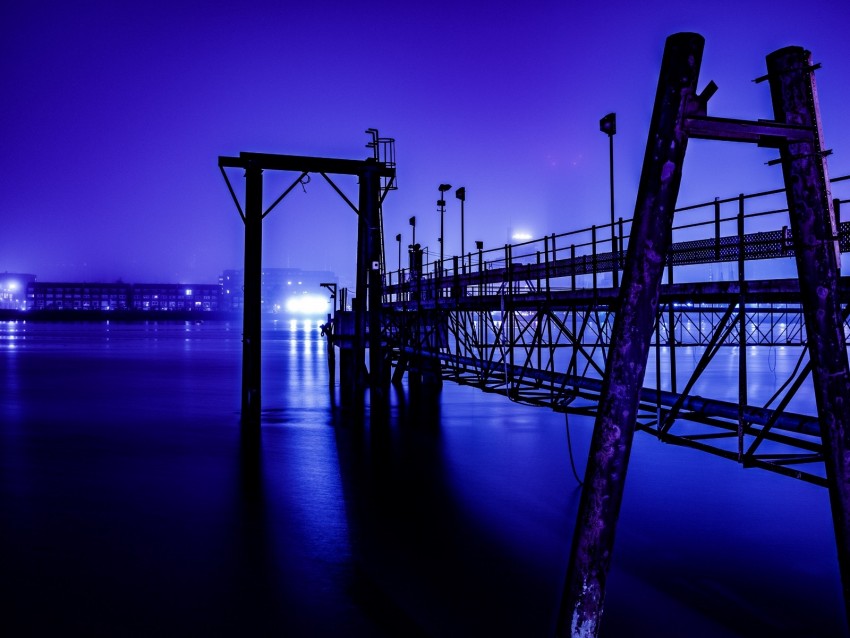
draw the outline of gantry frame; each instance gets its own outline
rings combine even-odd
[[[261,419],[261,335],[262,221],[309,173],[319,173],[358,215],[357,259],[353,346],[348,357],[340,363],[350,369],[343,371],[343,383],[351,384],[354,395],[358,396],[366,381],[363,372],[368,322],[370,353],[370,379],[375,396],[381,394],[388,378],[381,342],[382,258],[381,205],[395,178],[395,163],[379,162],[377,156],[363,160],[242,152],[238,157],[219,156],[218,164],[245,227],[242,384],[241,397],[241,422],[248,427],[259,427]],[[299,176],[267,209],[263,211],[263,174],[265,170],[298,172]],[[359,179],[359,205],[353,204],[328,175],[352,175]],[[245,205],[243,210],[226,172],[226,168],[240,168],[245,170]]]

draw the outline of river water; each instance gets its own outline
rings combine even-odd
[[[405,388],[393,391],[387,420],[340,406],[328,389],[325,342],[316,331],[280,322],[264,325],[263,423],[258,436],[239,429],[241,326],[229,322],[53,324],[10,322],[0,326],[0,574],[3,635],[166,636],[550,636],[556,618],[580,491],[570,469],[564,414],[511,403],[506,398],[447,383],[433,399],[411,398]],[[843,636],[847,634],[827,490],[636,434],[609,581],[601,635],[611,637]],[[592,421],[571,415],[569,425],[576,466],[584,469]]]

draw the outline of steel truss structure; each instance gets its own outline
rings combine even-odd
[[[811,53],[800,47],[785,47],[766,56],[767,76],[775,116],[774,120],[742,120],[710,116],[706,106],[718,87],[712,82],[697,93],[704,39],[695,33],[678,33],[667,38],[625,259],[622,229],[617,240],[612,212],[609,251],[599,254],[596,227],[591,228],[590,253],[578,254],[572,242],[568,259],[558,259],[554,238],[546,238],[534,261],[514,260],[513,248],[506,245],[503,263],[485,266],[479,249],[477,274],[469,254],[454,259],[449,272],[439,262],[424,286],[417,247],[412,246],[411,273],[399,273],[389,300],[387,342],[395,345],[398,371],[446,370],[444,375],[525,401],[594,415],[594,424],[556,632],[560,636],[597,636],[634,431],[643,428],[661,439],[827,486],[829,492],[846,609],[850,615],[850,387],[850,362],[847,351],[847,292],[840,273],[841,231],[839,207],[832,199],[828,174]],[[782,230],[746,234],[741,195],[736,230],[721,238],[719,201],[715,206],[715,237],[684,237],[673,225],[688,138],[754,143],[779,151],[788,213]],[[784,382],[761,407],[749,399],[748,350],[799,334],[806,342],[805,353]],[[738,391],[735,397],[702,398],[701,381],[726,344],[737,344]],[[676,267],[737,260],[737,277],[684,285],[672,278]],[[745,273],[746,261],[782,257],[794,254],[796,280],[762,281]],[[795,413],[788,408],[808,377],[817,417]],[[697,356],[680,391],[678,365],[686,333]],[[600,288],[599,274],[610,269],[613,288]],[[655,359],[656,388],[647,387],[646,374]],[[662,355],[667,356],[668,387],[661,383]],[[552,279],[569,279],[569,289],[556,290]],[[698,222],[680,227],[688,235],[702,224]],[[793,321],[773,321],[792,313]]]
[[[740,463],[825,486],[822,444],[816,415],[792,410],[796,396],[811,393],[806,333],[797,279],[759,281],[745,280],[743,262],[794,257],[787,228],[674,243],[668,256],[667,277],[671,282],[678,267],[696,264],[738,263],[738,281],[666,284],[662,286],[651,344],[651,363],[641,395],[638,428],[665,442],[699,449]],[[505,395],[512,400],[568,413],[596,416],[616,309],[618,289],[598,285],[626,254],[600,251],[596,228],[584,230],[593,240],[579,256],[573,243],[558,256],[554,236],[488,253],[491,259],[452,260],[452,270],[444,270],[438,261],[429,265],[430,272],[391,272],[385,291],[385,333],[397,381],[405,372],[428,377],[432,382],[446,380]],[[748,358],[775,355],[776,348],[793,349],[796,362],[775,393],[758,404],[748,401]],[[713,397],[709,377],[724,351],[723,374],[728,376],[729,356],[735,357],[736,396]],[[776,194],[772,191],[704,204],[714,209],[713,229],[720,229],[720,202],[738,202],[739,229],[746,218],[763,215],[762,211],[744,215],[744,200]],[[839,225],[841,252],[850,252],[850,222]],[[840,287],[843,308],[850,302],[850,278],[843,278]],[[527,246],[537,243],[543,250],[529,251]],[[845,330],[850,333],[845,309]]]
[[[817,416],[788,410],[794,399],[806,386],[811,370],[806,349],[806,334],[794,279],[769,282],[751,282],[746,302],[742,306],[737,284],[675,284],[662,287],[652,343],[651,363],[641,395],[639,428],[666,442],[696,448],[740,463],[825,486]],[[506,286],[499,294],[457,299],[443,298],[416,309],[409,307],[416,302],[399,302],[385,317],[392,343],[397,376],[406,371],[437,369],[442,379],[505,395],[511,400],[573,414],[596,416],[614,317],[613,299],[609,289],[590,296],[581,290],[554,293],[546,303],[533,302],[530,294],[508,294]],[[793,349],[796,363],[773,395],[761,404],[747,403],[748,362],[760,348],[768,357],[775,347]],[[709,376],[725,348],[723,375],[727,375],[730,357],[736,359],[737,397],[712,397]],[[850,279],[842,281],[843,303],[850,299]]]

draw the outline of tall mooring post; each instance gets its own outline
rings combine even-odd
[[[245,230],[244,265],[243,320],[243,356],[242,379],[241,416],[243,424],[259,424],[261,405],[261,291],[262,269],[263,170],[256,162],[249,162],[245,168],[246,189],[244,222]]]
[[[382,344],[381,323],[381,313],[383,298],[383,286],[381,268],[381,243],[382,239],[380,207],[381,193],[381,176],[377,164],[367,165],[360,174],[359,203],[359,218],[357,226],[357,306],[355,310],[355,323],[357,327],[354,357],[360,363],[355,373],[358,377],[354,384],[357,389],[365,387],[366,381],[363,377],[363,362],[365,358],[364,344],[369,343],[369,386],[374,396],[381,396],[389,383],[389,369]]]
[[[850,375],[842,314],[837,290],[840,273],[840,254],[835,215],[830,191],[811,53],[800,47],[786,47],[767,56],[768,75],[775,118],[780,123],[807,128],[813,133],[811,139],[788,142],[779,146],[799,278],[816,401],[819,415],[825,465],[845,601],[845,610],[850,618]]]
[[[558,636],[598,636],[607,578],[636,420],[640,389],[643,383],[650,341],[656,316],[662,275],[672,236],[672,220],[680,183],[687,140],[683,123],[689,105],[695,100],[697,81],[705,39],[696,34],[682,33],[670,36],[666,42],[637,199],[626,263],[623,271],[618,306],[573,539],[568,570],[557,627]]]
[[[623,280],[580,505],[558,626],[559,635],[597,636],[616,523],[621,501],[651,332],[656,313],[661,274],[668,255],[682,164],[689,137],[753,143],[780,150],[794,245],[826,467],[846,608],[850,613],[850,373],[841,310],[837,293],[840,270],[837,228],[830,192],[811,55],[801,47],[788,47],[767,56],[768,76],[776,120],[747,121],[707,116],[707,102],[717,89],[712,81],[700,96],[695,91],[704,43],[701,35],[682,33],[667,39],[643,168]]]

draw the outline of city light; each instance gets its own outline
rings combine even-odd
[[[329,303],[326,297],[318,295],[305,294],[298,296],[289,298],[286,302],[285,307],[287,312],[296,314],[307,315],[315,315],[327,313],[329,310]]]
[[[532,235],[530,233],[523,231],[519,231],[512,234],[512,239],[518,241],[527,241],[532,239]]]

